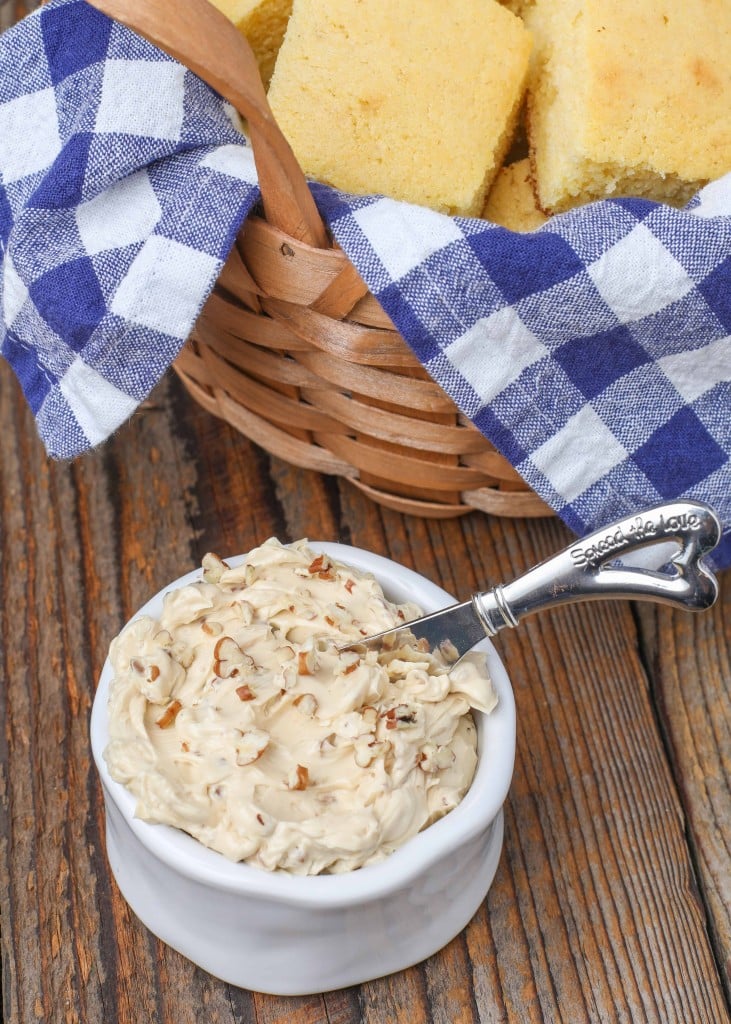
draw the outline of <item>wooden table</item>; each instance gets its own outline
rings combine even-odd
[[[1,645],[3,746],[1,791],[2,982],[6,1022],[212,1023],[367,1024],[440,1022],[639,1021],[718,1024],[727,1020],[731,988],[731,710],[731,579],[722,577],[722,600],[699,617],[650,605],[600,604],[545,612],[496,641],[512,677],[518,710],[518,747],[501,864],[485,903],[462,934],[427,962],[394,976],[343,991],[290,1000],[239,990],[214,979],[153,938],[123,903],[105,862],[103,802],[89,750],[88,721],[95,685],[110,639],[144,600],[213,550],[225,555],[247,550],[270,536],[338,540],[377,551],[418,569],[462,599],[479,586],[511,577],[570,541],[569,533],[557,520],[505,521],[477,513],[451,522],[407,518],[374,505],[349,484],[292,468],[268,456],[192,403],[172,373],[112,441],[68,465],[48,461],[13,376],[5,363],[0,366]]]

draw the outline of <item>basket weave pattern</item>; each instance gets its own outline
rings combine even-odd
[[[396,510],[431,517],[451,517],[476,509],[503,516],[544,516],[552,513],[424,370],[344,254],[330,239],[298,162],[272,115],[252,51],[233,24],[205,0],[187,0],[184,6],[166,0],[92,0],[96,6],[133,28],[191,69],[237,108],[246,120],[261,189],[262,211],[248,218],[191,336],[174,366],[195,400],[271,453],[301,467],[346,477],[373,499]]]
[[[269,452],[297,466],[345,477],[379,503],[403,512],[432,517],[456,516],[473,509],[504,516],[543,516],[551,511],[426,373],[342,251],[336,247],[315,248],[283,232],[258,215],[248,218],[190,339],[174,365],[189,392],[202,405]]]

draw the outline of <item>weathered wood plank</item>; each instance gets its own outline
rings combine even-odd
[[[508,857],[502,863],[514,874],[516,897],[526,916],[524,927],[532,946],[535,982],[545,1019],[725,1021],[726,1013],[685,840],[680,806],[656,727],[646,679],[636,644],[631,611],[627,605],[604,604],[560,609],[526,622],[518,631],[498,637],[513,679],[519,715],[519,745],[510,809],[514,822],[507,830]],[[496,552],[504,572],[538,560],[560,546],[565,532],[558,523],[545,521],[520,532],[505,523]],[[488,906],[499,897],[496,885],[488,898]]]
[[[3,736],[0,757],[0,885],[5,1015],[13,1024],[34,1021],[272,1022],[354,1024],[441,1022],[623,1021],[714,1022],[726,1020],[726,1006],[705,924],[706,905],[728,910],[728,897],[710,859],[695,876],[693,861],[728,820],[727,720],[717,707],[722,680],[728,680],[728,616],[686,617],[652,613],[643,626],[645,647],[639,650],[635,620],[629,606],[591,606],[550,612],[497,639],[513,680],[520,718],[516,772],[506,811],[506,844],[496,879],[484,905],[460,937],[421,966],[352,989],[294,1000],[244,992],[215,980],[154,939],[127,909],[105,867],[101,800],[88,748],[88,711],[108,642],[133,610],[166,582],[196,565],[206,549],[226,554],[246,550],[270,536],[336,539],[378,551],[418,569],[458,597],[516,574],[569,540],[558,522],[510,522],[474,515],[462,520],[427,522],[380,509],[344,481],[328,480],[272,460],[193,405],[172,377],[105,447],[69,465],[48,464],[8,368],[0,367],[0,603]],[[716,753],[699,755],[676,739],[671,764],[661,738],[641,652],[662,682],[663,715],[673,736],[704,735],[693,715],[705,716]],[[685,843],[685,819],[692,823],[693,850]],[[713,815],[704,818],[710,792]]]
[[[37,0],[0,0],[0,32],[5,30],[20,20],[38,6]]]
[[[659,717],[686,821],[690,844],[699,877],[700,891],[727,998],[731,1003],[731,701],[731,579],[726,571],[719,576],[720,594],[716,606],[704,616],[691,616],[655,605],[638,608],[643,648],[651,676]]]

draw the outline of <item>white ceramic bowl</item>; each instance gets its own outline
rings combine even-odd
[[[500,702],[490,715],[475,714],[479,756],[475,779],[460,805],[381,862],[346,874],[303,877],[265,871],[226,859],[183,832],[166,825],[149,824],[134,817],[135,797],[110,777],[102,754],[108,742],[107,703],[111,672],[109,661],[104,665],[91,715],[91,743],[105,798],[107,854],[116,883],[134,912],[155,935],[216,977],[241,987],[279,995],[312,994],[359,983],[411,966],[437,951],[463,929],[484,899],[496,871],[503,840],[502,807],[512,779],[515,747],[515,706],[509,679],[493,646],[486,640],[483,649]],[[345,545],[311,542],[312,548],[376,576],[391,601],[415,601],[427,612],[454,602],[454,598],[423,577],[383,557]],[[198,570],[179,579],[149,601],[137,614],[159,615],[165,592],[201,578]],[[243,557],[226,559],[236,565]]]

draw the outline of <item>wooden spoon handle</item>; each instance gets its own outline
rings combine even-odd
[[[329,247],[327,233],[300,167],[290,146],[275,121],[268,103],[256,61],[249,44],[228,18],[206,0],[90,0],[93,6],[131,29],[183,64],[234,105],[247,121],[267,220],[293,237],[317,247]]]

